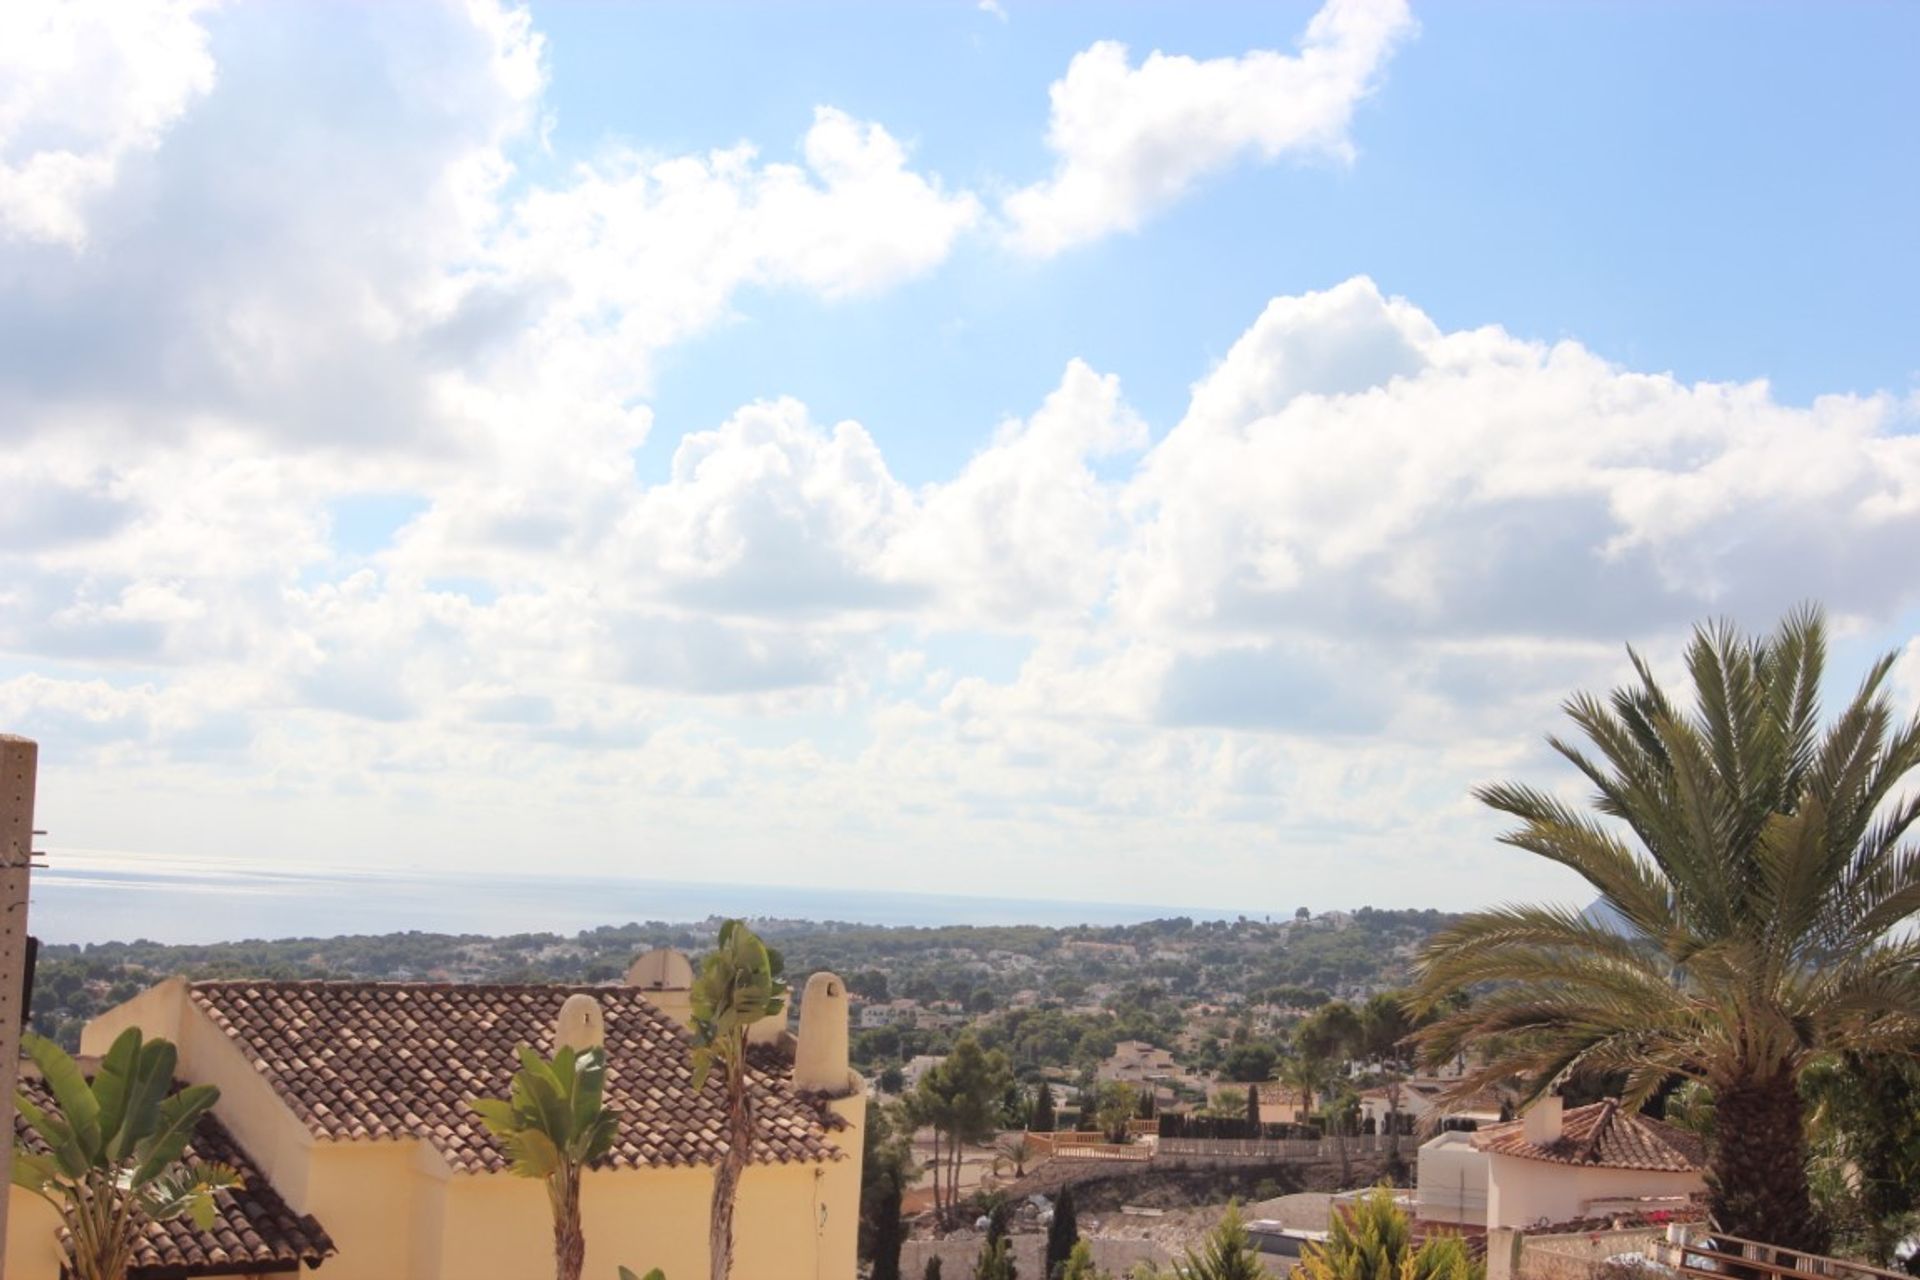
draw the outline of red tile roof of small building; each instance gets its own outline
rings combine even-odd
[[[1616,1099],[1607,1100],[1565,1111],[1560,1139],[1550,1144],[1537,1144],[1526,1139],[1524,1119],[1482,1128],[1471,1137],[1473,1147],[1494,1154],[1580,1166],[1668,1172],[1698,1172],[1705,1166],[1704,1147],[1697,1135],[1622,1107]]]
[[[295,1213],[216,1117],[210,1113],[201,1117],[185,1155],[191,1162],[227,1164],[241,1175],[243,1186],[215,1193],[216,1220],[203,1231],[186,1216],[155,1223],[137,1212],[139,1237],[133,1256],[130,1280],[146,1277],[199,1277],[297,1269],[302,1264],[315,1268],[336,1252],[333,1242],[315,1217]],[[55,1108],[51,1092],[37,1073],[22,1072],[20,1089],[45,1110]],[[15,1133],[31,1150],[44,1151],[45,1145],[16,1112]]]
[[[507,1097],[520,1043],[551,1053],[555,1018],[566,998],[579,992],[595,997],[604,1011],[608,1068],[606,1102],[621,1115],[618,1135],[607,1162],[612,1168],[717,1164],[727,1147],[723,1084],[717,1071],[702,1090],[693,1089],[689,1034],[632,987],[496,984],[251,981],[198,981],[189,986],[192,1001],[239,1046],[252,1065],[316,1137],[338,1140],[418,1139],[433,1145],[457,1171],[492,1172],[506,1169],[506,1156],[467,1104],[476,1097]],[[749,1158],[756,1163],[816,1162],[846,1158],[826,1133],[840,1124],[822,1105],[792,1088],[789,1058],[758,1048],[748,1056],[757,1135]]]

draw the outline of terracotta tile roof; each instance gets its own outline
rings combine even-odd
[[[1621,1107],[1616,1099],[1606,1100],[1564,1112],[1561,1139],[1543,1146],[1526,1140],[1523,1119],[1483,1128],[1472,1136],[1472,1146],[1488,1153],[1573,1165],[1669,1172],[1698,1172],[1704,1167],[1704,1146],[1696,1135]]]
[[[198,1277],[296,1269],[302,1263],[314,1268],[337,1251],[327,1233],[312,1216],[295,1214],[216,1117],[203,1116],[186,1151],[191,1160],[229,1164],[241,1174],[245,1185],[216,1195],[216,1220],[208,1230],[199,1230],[187,1216],[156,1224],[141,1217],[140,1239],[134,1254],[130,1280],[157,1280],[161,1277]],[[41,1106],[51,1108],[54,1100],[41,1078],[23,1071],[20,1087]],[[16,1113],[15,1132],[32,1149],[45,1151],[44,1145]]]
[[[567,996],[581,992],[596,997],[604,1010],[609,1068],[607,1103],[621,1113],[620,1131],[608,1163],[615,1168],[717,1163],[726,1150],[723,1088],[717,1074],[700,1093],[693,1090],[688,1033],[631,987],[494,984],[239,981],[193,982],[190,999],[226,1033],[316,1137],[339,1140],[421,1139],[436,1148],[457,1171],[492,1172],[506,1168],[499,1148],[466,1104],[475,1097],[507,1097],[520,1042],[551,1053],[554,1019]],[[794,1091],[786,1058],[750,1054],[749,1086],[756,1105],[755,1163],[811,1162],[846,1158],[826,1133],[840,1122],[817,1102]]]

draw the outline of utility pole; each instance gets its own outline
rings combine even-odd
[[[8,1229],[8,1202],[13,1168],[14,1096],[18,1081],[27,945],[29,881],[35,831],[33,826],[38,748],[32,740],[0,733],[0,1269],[4,1269]]]

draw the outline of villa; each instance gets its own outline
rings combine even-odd
[[[708,1211],[714,1168],[724,1152],[725,1104],[718,1079],[695,1091],[689,1053],[691,965],[676,951],[641,956],[621,986],[168,980],[91,1021],[82,1036],[82,1054],[98,1054],[128,1025],[175,1042],[183,1079],[220,1087],[220,1101],[194,1140],[199,1155],[239,1166],[248,1185],[221,1197],[220,1220],[204,1233],[181,1221],[151,1228],[135,1280],[218,1275],[263,1276],[323,1265],[330,1280],[510,1280],[551,1272],[552,1231],[547,1201],[538,1183],[510,1175],[503,1152],[467,1106],[474,1097],[506,1096],[521,1042],[549,1054],[559,1042],[604,1044],[608,1062],[607,1103],[622,1117],[614,1151],[584,1182],[587,1275],[611,1276],[619,1264],[678,1277],[706,1275]],[[763,1020],[749,1037],[757,1136],[740,1190],[734,1275],[740,1280],[853,1275],[866,1085],[848,1066],[847,988],[834,974],[815,974],[805,986],[797,1037],[782,1014]],[[12,1189],[6,1275],[14,1280],[57,1280],[61,1267],[53,1210],[25,1191]]]
[[[1445,1132],[1422,1144],[1417,1161],[1416,1216],[1425,1222],[1474,1228],[1515,1229],[1682,1209],[1705,1190],[1703,1145],[1696,1135],[1629,1110],[1612,1098],[1566,1111],[1557,1095],[1537,1101],[1520,1119],[1470,1132]]]

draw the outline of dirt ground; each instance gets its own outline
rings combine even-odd
[[[1073,1185],[1081,1234],[1092,1246],[1097,1266],[1119,1276],[1141,1260],[1163,1268],[1195,1246],[1216,1226],[1229,1200],[1238,1200],[1247,1219],[1274,1219],[1294,1229],[1326,1230],[1333,1192],[1347,1186],[1370,1186],[1381,1174],[1376,1166],[1356,1161],[1343,1181],[1340,1168],[1330,1164],[1257,1164],[1241,1168],[1107,1165],[1089,1161],[1050,1161],[1028,1171],[1025,1177],[1000,1184],[1016,1202],[1036,1193],[1055,1200],[1063,1186]],[[984,1236],[971,1227],[934,1239],[923,1224],[903,1249],[903,1275],[920,1276],[928,1256],[940,1255],[945,1275],[969,1275]],[[1020,1275],[1039,1275],[1045,1232],[1034,1222],[1030,1210],[1014,1221],[1014,1255]],[[1284,1189],[1284,1195],[1255,1201],[1254,1189],[1267,1181]],[[1285,1276],[1294,1264],[1274,1256],[1265,1260],[1271,1276]]]

